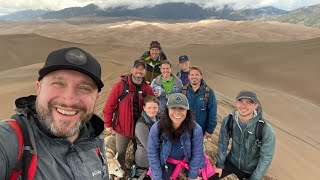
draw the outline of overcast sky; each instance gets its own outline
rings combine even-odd
[[[236,9],[250,8],[254,8],[266,6],[274,6],[281,9],[288,10],[292,10],[304,6],[308,6],[316,4],[320,4],[320,0],[183,0],[121,0],[0,0],[0,15],[8,14],[14,12],[22,10],[33,9],[40,9],[59,10],[64,8],[71,7],[79,6],[81,7],[86,5],[92,3],[96,4],[102,7],[128,6],[133,9],[145,6],[151,6],[167,2],[178,2],[195,3],[203,7],[220,7],[226,4],[230,4]]]

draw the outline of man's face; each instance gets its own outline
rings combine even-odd
[[[169,64],[162,64],[161,67],[160,71],[162,74],[164,78],[169,78],[171,75],[171,68]]]
[[[36,108],[39,120],[44,127],[54,135],[58,137],[68,138],[77,134],[85,123],[89,121],[93,114],[96,101],[100,94],[98,91],[96,83],[89,77],[79,72],[71,70],[57,70],[46,75],[41,81],[36,84],[37,93]]]
[[[181,61],[179,64],[181,68],[184,72],[187,72],[189,70],[190,62],[188,61]]]
[[[203,77],[202,77],[201,73],[197,70],[194,69],[190,71],[188,76],[189,78],[190,84],[192,85],[196,85],[200,84]]]
[[[236,107],[239,113],[239,116],[244,117],[244,118],[250,116],[254,117],[253,116],[253,111],[257,109],[259,105],[258,104],[254,104],[252,100],[253,99],[247,98],[242,98],[236,101]]]
[[[150,55],[151,59],[156,60],[158,57],[160,53],[160,50],[157,48],[151,48],[150,51]]]
[[[132,76],[133,79],[138,82],[142,82],[142,81],[146,74],[146,70],[142,64],[138,65],[137,67],[133,67],[131,70]]]

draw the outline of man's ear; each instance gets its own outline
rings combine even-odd
[[[256,109],[260,106],[258,102],[256,105],[255,103],[255,109]]]
[[[101,93],[101,92],[102,91],[98,92],[96,99],[97,101],[99,97],[100,97]]]
[[[36,88],[37,94],[39,94],[41,87],[41,83],[42,82],[38,81],[36,83]]]

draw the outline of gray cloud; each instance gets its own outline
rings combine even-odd
[[[96,4],[103,8],[106,8],[122,6],[127,6],[132,9],[148,6],[152,6],[163,3],[170,2],[178,2],[195,3],[203,7],[208,8],[215,7],[220,8],[227,4],[231,6],[236,9],[255,8],[266,6],[274,6],[281,9],[290,10],[298,8],[302,6],[307,6],[316,4],[320,3],[320,0],[66,0],[56,0],[52,1],[44,0],[14,0],[14,2],[6,0],[0,0],[1,7],[0,8],[0,14],[6,14],[17,11],[29,9],[40,9],[59,10],[64,8],[77,6],[81,7],[86,5],[92,3]]]

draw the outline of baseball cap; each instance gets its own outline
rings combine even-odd
[[[188,110],[189,110],[189,105],[187,97],[184,94],[180,93],[173,93],[175,94],[171,94],[168,98],[167,104],[167,108],[178,107]]]
[[[238,100],[242,98],[247,98],[251,99],[254,103],[254,104],[258,104],[259,102],[255,93],[251,91],[245,90],[242,91],[238,94],[236,99]]]
[[[70,48],[65,48],[56,50],[51,52],[48,56],[44,65],[39,71],[39,75],[38,80],[40,81],[43,77],[51,72],[58,70],[72,70],[77,71],[86,75],[92,78],[96,84],[98,88],[99,93],[104,85],[101,79],[101,67],[99,63],[95,58],[85,51],[77,47],[68,47]]]
[[[179,62],[188,61],[189,59],[187,55],[183,55],[179,57]]]
[[[158,48],[160,51],[162,49],[160,43],[157,41],[152,41],[150,44],[150,49],[154,48]]]
[[[146,64],[143,60],[137,59],[139,60],[135,60],[133,64],[133,67],[137,67],[137,66],[141,65],[145,66],[143,67],[146,68]]]

